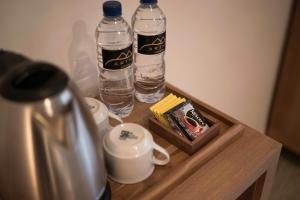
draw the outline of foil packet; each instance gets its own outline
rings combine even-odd
[[[188,139],[192,141],[196,138],[203,134],[210,126],[207,120],[199,111],[195,109],[190,100],[185,102],[184,102],[173,108],[164,114],[165,118],[169,121],[170,126],[179,134],[184,134]]]

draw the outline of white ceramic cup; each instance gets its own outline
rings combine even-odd
[[[142,181],[147,178],[153,173],[155,165],[164,165],[168,163],[170,159],[168,152],[163,148],[154,142],[153,138],[151,134],[148,130],[141,126],[137,124],[133,123],[124,123],[114,127],[109,133],[104,136],[103,144],[105,157],[108,173],[111,179],[115,181],[120,183],[129,184],[136,183]],[[166,157],[162,160],[157,158],[152,154],[154,150],[158,151]]]
[[[112,118],[120,122],[121,123],[123,123],[122,119],[118,116],[113,113],[109,112],[109,111],[105,104],[94,98],[86,97],[85,96],[85,101],[87,104],[89,109],[93,116],[95,122],[101,135],[101,137],[105,134],[109,132],[112,128],[112,127],[109,122],[109,118]]]

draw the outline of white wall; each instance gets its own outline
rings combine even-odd
[[[288,17],[291,0],[189,0],[185,1],[179,0],[160,0],[159,4],[167,16],[167,51],[166,58],[167,76],[168,81],[185,90],[202,100],[231,115],[251,126],[263,131],[265,128],[269,106],[284,35]],[[102,15],[102,0],[28,0],[24,1],[10,0],[0,0],[0,47],[21,52],[33,58],[50,61],[62,67],[68,71],[72,62],[76,58],[76,54],[72,53],[73,49],[80,49],[85,52],[83,61],[90,66],[96,65],[94,38],[94,30]],[[124,17],[129,21],[139,0],[122,0]]]

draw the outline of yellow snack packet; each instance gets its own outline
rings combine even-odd
[[[169,127],[169,123],[166,118],[165,118],[163,114],[169,110],[173,108],[181,103],[186,101],[185,98],[179,98],[177,97],[176,99],[168,104],[167,104],[162,108],[158,111],[158,117],[160,122],[164,125],[168,127]]]
[[[173,95],[171,92],[169,95],[165,97],[161,100],[155,104],[150,107],[150,110],[153,111],[159,106],[170,99],[174,96],[176,95]]]
[[[159,121],[164,125],[168,127],[169,127],[169,123],[168,122],[165,118],[163,114],[169,110],[173,108],[181,103],[186,101],[185,98],[181,98],[171,93],[165,97],[161,100],[149,108],[150,110],[158,121]]]
[[[160,116],[159,112],[162,108],[174,101],[176,101],[177,97],[174,95],[173,95],[161,104],[156,107],[155,106],[154,113],[155,116],[158,120],[159,118],[159,114]]]

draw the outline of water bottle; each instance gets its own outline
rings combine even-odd
[[[70,74],[72,79],[76,84],[80,90],[82,95],[85,97],[95,97],[99,95],[98,84],[97,70],[95,66],[97,65],[94,58],[96,57],[95,46],[94,40],[87,34],[87,29],[86,24],[82,21],[77,21],[73,27],[73,37],[70,48],[68,53],[71,72]]]
[[[157,0],[140,0],[140,5],[135,12],[132,18],[132,25],[134,36],[134,40],[133,44],[134,50],[134,63],[135,67],[134,69],[136,97],[140,102],[153,103],[159,100],[164,96],[165,90],[164,86],[165,80],[165,64],[164,60],[166,36],[166,18],[162,11],[157,4]]]
[[[120,117],[127,117],[131,112],[134,105],[134,82],[132,62],[133,62],[132,43],[132,32],[129,25],[121,16],[121,3],[117,1],[106,1],[103,5],[103,9],[104,17],[98,25],[96,30],[97,54],[99,74],[99,79],[100,97],[103,103],[105,103],[109,110]]]

